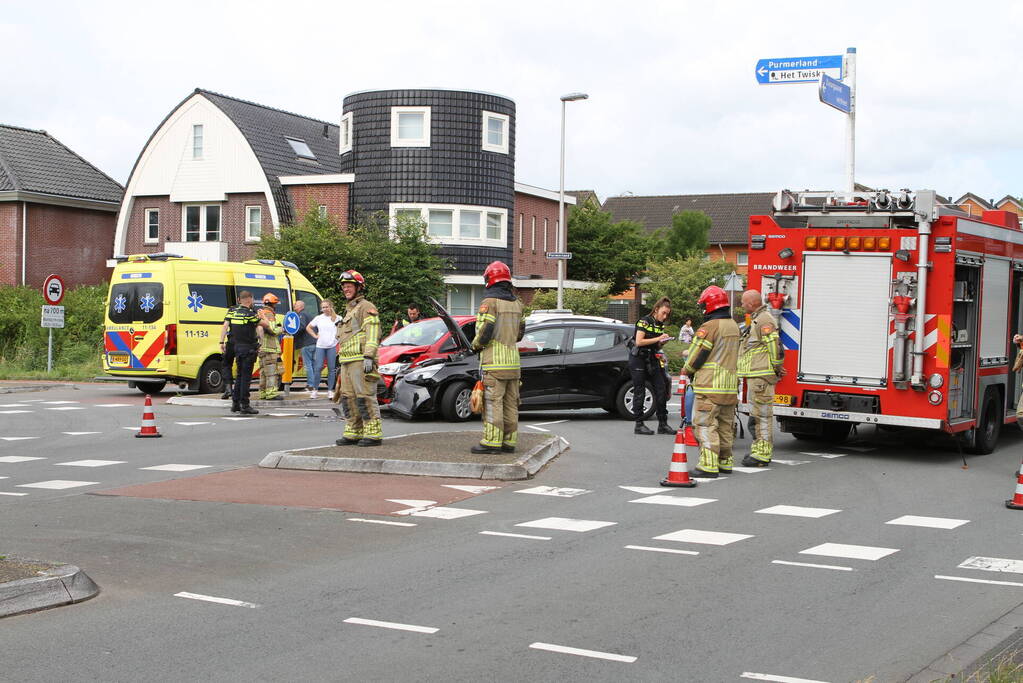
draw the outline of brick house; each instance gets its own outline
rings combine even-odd
[[[122,186],[46,132],[0,124],[0,284],[40,286],[50,273],[62,274],[68,286],[99,284],[109,276],[104,262],[114,233],[117,212],[123,193]]]

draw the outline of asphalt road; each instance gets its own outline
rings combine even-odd
[[[161,396],[155,409],[162,439],[133,439],[141,417],[141,396],[120,386],[82,385],[77,389],[0,396],[0,553],[79,564],[103,588],[100,596],[83,604],[2,620],[0,680],[560,680],[738,681],[755,674],[816,681],[903,680],[1023,602],[1023,515],[1002,505],[1013,489],[1023,438],[1013,429],[993,455],[969,457],[965,471],[958,453],[942,445],[866,432],[841,449],[779,437],[775,465],[682,489],[662,489],[673,438],[633,436],[630,425],[597,411],[526,413],[523,429],[564,436],[572,448],[530,482],[478,482],[501,487],[448,505],[429,508],[427,483],[394,476],[401,487],[408,514],[374,515],[366,512],[89,494],[132,485],[248,468],[268,451],[328,444],[341,432],[328,411],[282,410],[250,420],[228,420],[225,410],[165,405]],[[387,420],[384,433],[463,429],[464,425]],[[959,567],[972,557],[1016,560],[1016,565],[983,560]]]

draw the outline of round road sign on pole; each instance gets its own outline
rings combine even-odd
[[[48,304],[53,305],[57,305],[62,301],[65,291],[65,286],[62,278],[55,274],[51,274],[44,280],[43,291],[44,297]]]
[[[285,315],[283,323],[283,328],[286,333],[290,335],[295,335],[299,330],[301,323],[299,315],[293,311],[291,311]]]

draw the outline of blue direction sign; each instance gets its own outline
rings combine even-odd
[[[757,62],[755,69],[755,76],[759,84],[773,84],[818,82],[824,74],[838,79],[842,78],[843,55],[838,55],[763,59]]]
[[[822,75],[820,82],[819,95],[821,102],[847,114],[851,112],[851,88],[839,81],[826,75]]]
[[[299,315],[293,311],[291,311],[284,316],[283,327],[286,334],[294,335],[300,330],[301,322]]]

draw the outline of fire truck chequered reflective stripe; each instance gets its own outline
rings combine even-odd
[[[781,317],[780,336],[784,350],[799,350],[800,334],[800,316],[801,310],[783,309]]]

